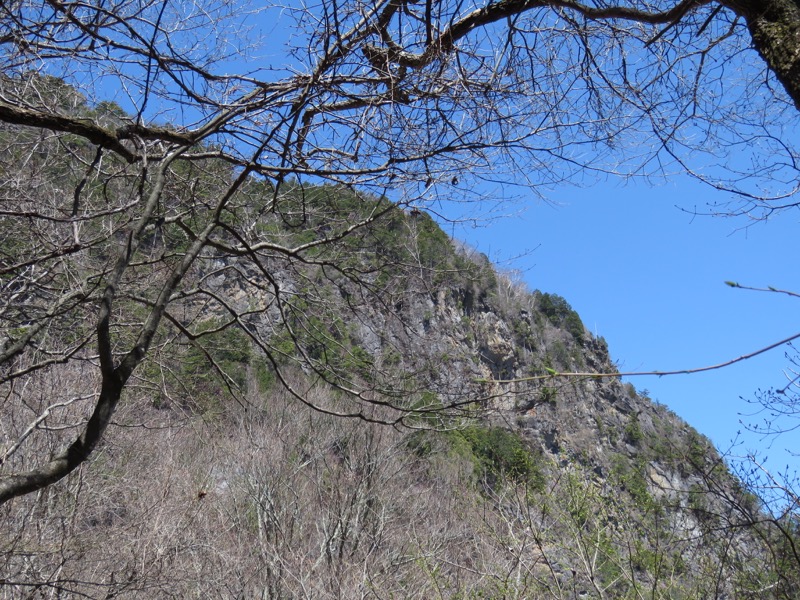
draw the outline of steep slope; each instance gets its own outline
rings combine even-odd
[[[756,526],[759,506],[732,476],[710,444],[692,428],[615,377],[569,376],[565,372],[615,373],[606,344],[588,332],[564,298],[528,290],[496,272],[485,257],[451,241],[425,211],[340,186],[284,182],[280,190],[255,177],[240,188],[222,216],[209,216],[208,201],[227,189],[231,170],[206,157],[177,165],[164,176],[168,203],[146,224],[126,277],[120,278],[113,353],[126,353],[169,272],[184,259],[198,231],[217,218],[217,230],[170,298],[166,320],[133,376],[103,442],[84,466],[57,484],[1,507],[0,597],[32,597],[507,598],[666,598],[792,597],[782,547]],[[3,294],[0,351],[7,351],[2,392],[3,468],[23,468],[57,452],[86,421],[98,383],[91,343],[102,286],[133,219],[127,203],[149,185],[90,145],[58,133],[41,138],[20,127],[4,126],[1,138],[11,148],[0,160],[7,213],[0,220],[0,260]],[[113,106],[90,109],[61,82],[70,109],[113,120],[126,118]],[[51,304],[78,282],[86,288],[76,303]],[[66,181],[77,190],[75,198],[62,193]],[[80,233],[86,243],[63,246]],[[84,211],[74,227],[76,206]]]
[[[484,257],[452,243],[425,213],[398,210],[379,239],[371,235],[350,246],[368,266],[373,257],[391,257],[390,261],[373,263],[373,282],[393,291],[384,303],[373,306],[346,277],[322,277],[314,266],[293,272],[273,263],[271,273],[283,289],[304,299],[293,338],[298,350],[287,347],[281,359],[290,369],[299,352],[312,359],[313,372],[299,360],[295,386],[307,389],[320,377],[335,386],[365,385],[377,394],[397,394],[398,387],[407,390],[407,405],[419,411],[399,419],[416,433],[401,433],[390,453],[414,473],[410,488],[438,489],[444,463],[457,464],[457,484],[443,493],[493,513],[481,519],[485,531],[468,533],[518,545],[511,553],[527,573],[515,584],[486,584],[509,565],[502,561],[483,565],[468,587],[491,596],[552,594],[563,598],[579,592],[597,597],[636,597],[644,587],[653,597],[754,597],[771,575],[753,567],[766,550],[753,532],[737,528],[757,513],[757,501],[742,489],[708,441],[663,406],[657,405],[614,377],[563,376],[563,372],[615,373],[605,342],[589,333],[566,301],[557,295],[531,292],[496,272]],[[468,589],[459,583],[475,560],[457,552],[449,558],[437,557],[428,582],[457,595]],[[239,277],[246,267],[209,258],[220,295],[254,303],[243,282],[259,276]],[[347,411],[348,400],[324,384],[314,401],[326,410]],[[231,374],[262,365],[258,348],[229,365]],[[278,318],[267,309],[256,315],[250,326],[267,331]],[[266,368],[256,397],[272,396],[278,386]],[[352,458],[333,441],[333,461],[370,460]],[[370,414],[377,420],[392,420],[397,412],[387,407]],[[314,303],[298,291],[307,281],[314,281]],[[285,332],[270,330],[265,337],[280,340]],[[278,301],[261,295],[262,306],[275,306]],[[311,462],[313,451],[291,449]],[[346,314],[358,315],[352,322],[338,320]],[[313,226],[314,207],[306,205]],[[399,481],[379,484],[389,490]],[[213,313],[204,312],[201,318],[214,320]],[[422,510],[412,502],[405,510]],[[416,516],[423,524],[431,515]]]

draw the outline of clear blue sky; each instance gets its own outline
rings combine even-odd
[[[583,189],[568,187],[547,195],[549,204],[532,198],[523,214],[478,228],[456,227],[452,233],[476,246],[497,262],[534,250],[509,265],[522,270],[529,287],[563,295],[579,313],[588,328],[607,339],[612,357],[623,371],[677,370],[715,364],[751,352],[800,331],[800,300],[783,296],[733,289],[723,283],[728,280],[759,287],[771,286],[800,291],[800,275],[796,265],[800,211],[786,212],[767,222],[750,224],[740,219],[694,216],[681,210],[705,209],[708,202],[725,202],[730,196],[685,178],[660,187],[610,182]],[[784,348],[721,370],[700,374],[630,379],[640,389],[648,389],[652,398],[664,403],[725,450],[742,429],[740,419],[755,421],[759,418],[741,416],[754,410],[740,397],[753,398],[756,389],[783,385]],[[800,435],[783,435],[767,452],[773,469],[792,461],[785,449],[800,448]],[[738,450],[766,449],[771,441],[747,434]]]

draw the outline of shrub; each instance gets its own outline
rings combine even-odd
[[[480,478],[491,482],[504,479],[529,486],[540,490],[544,483],[544,478],[539,465],[538,457],[527,447],[522,439],[514,433],[498,427],[473,426],[456,433],[468,443],[474,457],[476,473]]]
[[[635,415],[631,415],[628,422],[625,427],[624,434],[624,438],[627,443],[634,446],[639,446],[644,437],[638,417]]]
[[[562,297],[556,294],[541,293],[538,299],[537,305],[540,312],[545,315],[552,324],[558,327],[563,327],[578,341],[583,341],[584,335],[584,326],[577,312],[573,310],[569,303]]]

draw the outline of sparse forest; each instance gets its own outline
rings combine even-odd
[[[606,343],[585,330],[578,314],[559,296],[528,291],[494,270],[485,257],[453,243],[434,220],[440,203],[481,200],[481,182],[507,178],[534,191],[558,182],[583,182],[600,175],[663,177],[677,169],[733,194],[723,213],[761,218],[796,206],[797,150],[787,133],[798,120],[800,13],[794,1],[593,3],[505,0],[490,2],[321,0],[311,5],[250,7],[235,1],[11,2],[0,5],[0,515],[0,597],[405,597],[792,598],[800,564],[795,497],[790,482],[766,473],[766,487],[733,476],[708,442],[671,414],[612,377],[563,377],[563,373],[613,373]],[[787,389],[765,393],[764,403],[794,416],[796,378]],[[259,34],[257,24],[275,23],[287,34]],[[771,481],[780,498],[758,497]]]

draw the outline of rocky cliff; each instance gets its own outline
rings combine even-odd
[[[485,257],[450,241],[427,215],[397,211],[390,237],[364,240],[357,247],[362,259],[391,256],[372,272],[365,268],[357,286],[347,276],[315,267],[292,272],[277,262],[270,267],[278,291],[256,295],[242,283],[258,277],[241,278],[243,267],[210,259],[211,284],[239,302],[258,305],[251,326],[273,341],[283,339],[278,306],[291,307],[294,297],[303,297],[303,314],[296,317],[293,339],[298,349],[268,345],[274,363],[297,364],[302,378],[322,378],[336,387],[361,387],[369,393],[408,396],[399,406],[414,409],[408,414],[387,408],[370,416],[399,425],[412,464],[427,465],[424,479],[441,477],[442,462],[462,465],[476,493],[508,531],[500,535],[497,521],[489,529],[510,544],[525,541],[512,552],[534,579],[513,590],[515,595],[634,597],[646,587],[651,597],[755,597],[765,575],[752,562],[765,549],[751,532],[737,527],[758,513],[757,501],[738,483],[707,439],[668,410],[619,380],[605,341],[586,330],[576,312],[558,295],[532,291],[496,271]],[[453,585],[467,558],[461,556],[445,569],[447,585]],[[381,287],[383,302],[375,303],[361,288],[365,280]],[[334,412],[350,405],[340,398],[323,407]],[[313,302],[308,302],[308,281],[314,282]],[[262,361],[257,351],[249,361]]]
[[[257,180],[230,207],[230,214],[170,299],[163,327],[132,377],[102,445],[79,471],[41,492],[2,506],[7,527],[0,538],[0,598],[31,592],[69,597],[362,598],[761,598],[765,589],[790,597],[792,587],[781,568],[784,549],[758,527],[759,506],[731,474],[707,440],[663,406],[656,405],[617,378],[605,341],[590,334],[564,298],[528,289],[497,272],[485,257],[451,241],[426,213],[341,187],[286,185],[281,193]],[[92,326],[70,321],[71,313],[50,327],[66,345],[65,358],[7,386],[8,436],[22,439],[13,459],[20,466],[52,454],[85,419],[92,396],[94,356],[71,346],[79,330],[90,340]],[[185,206],[176,200],[170,218],[151,224],[128,277],[120,282],[115,352],[127,349],[159,289],[155,282],[186,254],[198,199]],[[69,264],[71,274],[103,273],[119,240],[108,234]],[[230,173],[190,172],[214,193]],[[71,400],[54,408],[47,403],[54,388]],[[13,336],[25,332],[31,317],[23,311]],[[194,195],[200,186],[180,179]],[[26,292],[32,305],[44,296]]]

